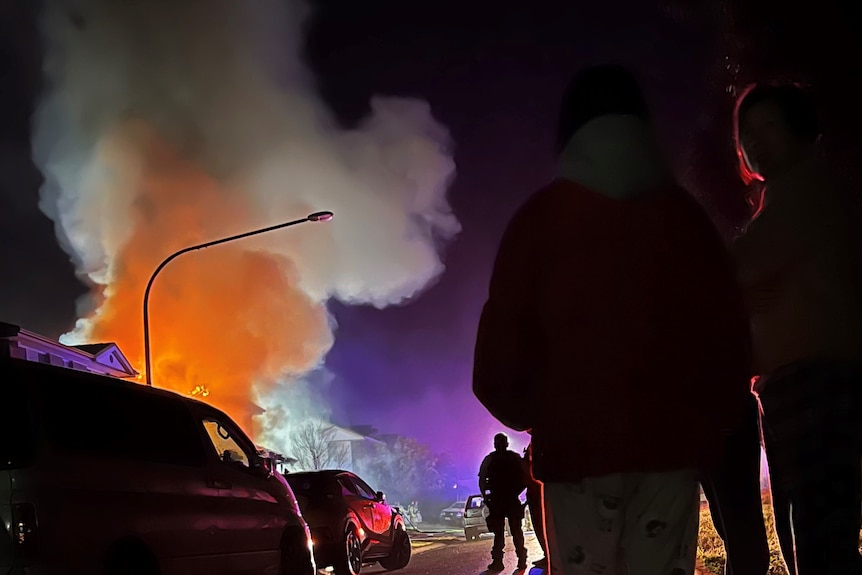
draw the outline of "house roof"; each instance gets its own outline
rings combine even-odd
[[[111,375],[118,377],[136,377],[137,372],[115,343],[86,344],[78,346],[66,345],[58,341],[24,329],[19,326],[4,322],[0,322],[0,338],[5,339],[30,342],[43,350],[53,350],[68,357],[69,353],[80,361],[97,363],[103,368],[110,370]]]
[[[329,441],[366,441],[374,443],[384,443],[380,441],[362,434],[350,429],[345,428],[332,424],[328,424],[333,431],[332,437],[329,438]]]
[[[83,351],[92,355],[97,355],[101,352],[116,344],[113,343],[95,343],[93,344],[86,344],[71,346]]]

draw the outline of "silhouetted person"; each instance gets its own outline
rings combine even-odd
[[[818,156],[816,146],[820,133],[815,106],[801,89],[791,85],[775,86],[762,85],[745,93],[738,104],[736,128],[743,174],[763,180],[765,191],[760,210],[734,247],[737,268],[750,313],[759,381],[755,384],[762,406],[762,426],[779,533],[787,563],[795,562],[797,575],[862,573],[862,558],[858,552],[861,502],[860,457],[862,453],[862,284],[859,280],[857,245],[851,200]]]
[[[489,572],[499,572],[504,570],[503,559],[505,543],[505,526],[507,519],[518,559],[518,569],[526,569],[527,556],[522,525],[524,514],[524,507],[519,498],[526,487],[525,473],[522,459],[518,454],[508,449],[509,444],[508,437],[501,433],[494,437],[494,451],[485,457],[481,465],[479,475],[479,488],[489,512],[487,519],[488,528],[494,535],[494,543],[492,549],[492,562],[488,567]]]
[[[697,470],[713,464],[723,455],[725,435],[737,425],[750,391],[750,346],[748,321],[726,247],[704,210],[676,184],[656,142],[644,97],[631,73],[617,66],[603,66],[578,73],[563,97],[558,128],[559,173],[556,179],[528,199],[509,224],[498,253],[477,336],[473,385],[475,394],[496,418],[511,428],[532,432],[533,473],[544,485],[545,524],[551,573],[565,575],[589,572],[619,573],[629,565],[640,575],[693,574],[699,507]]]
[[[725,440],[725,455],[719,463],[705,471],[701,483],[710,507],[710,511],[716,531],[723,540],[726,554],[724,575],[766,575],[769,569],[770,555],[761,499],[761,452],[759,418],[759,409],[756,397],[751,395],[740,423]]]
[[[547,548],[545,536],[542,488],[542,484],[533,476],[532,469],[532,443],[524,450],[524,462],[526,469],[527,488],[526,495],[527,502],[530,512],[531,520],[537,540],[544,554],[542,558],[534,562],[533,565],[543,570],[547,569]]]

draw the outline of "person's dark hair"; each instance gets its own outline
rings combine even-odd
[[[814,143],[821,135],[816,105],[806,91],[796,84],[750,84],[740,95],[736,103],[733,122],[734,142],[739,163],[740,174],[746,185],[761,178],[752,172],[744,158],[740,137],[741,122],[747,112],[756,105],[765,102],[775,103],[792,133],[804,141]]]
[[[789,129],[794,135],[807,142],[814,143],[820,135],[820,129],[816,107],[811,97],[800,87],[794,84],[762,84],[754,86],[743,94],[738,103],[736,117],[738,131],[739,123],[748,111],[757,104],[768,102],[773,103],[780,111]]]
[[[593,119],[606,115],[633,115],[648,119],[648,110],[644,96],[634,75],[625,67],[618,65],[602,65],[584,69],[576,74],[565,90],[560,107],[555,145],[555,153],[562,152],[574,134],[584,125]]]
[[[507,435],[503,433],[497,433],[494,438],[494,443],[495,447],[508,447],[509,443],[509,439]]]

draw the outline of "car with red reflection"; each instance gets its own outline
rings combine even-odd
[[[260,456],[251,440],[225,413],[206,404],[172,392],[106,376],[0,356],[0,574],[204,575],[242,573],[309,575],[316,573],[309,531],[287,481],[274,472],[271,461]]]
[[[301,511],[311,530],[315,557],[318,567],[333,569],[336,575],[358,575],[364,565],[378,563],[386,570],[397,570],[408,566],[411,556],[411,544],[402,515],[386,502],[385,494],[375,491],[364,481],[353,473],[341,470],[323,470],[307,472],[285,473],[286,478],[297,498]]]

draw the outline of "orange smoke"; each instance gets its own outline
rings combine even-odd
[[[150,295],[150,335],[153,385],[196,397],[223,409],[250,432],[254,410],[252,385],[264,390],[284,375],[304,373],[316,365],[332,343],[325,309],[298,288],[298,277],[292,262],[284,256],[257,250],[255,242],[240,241],[186,254],[171,262],[157,277]],[[185,247],[274,223],[253,221],[249,207],[240,202],[241,194],[233,193],[166,143],[144,122],[127,121],[104,139],[98,151],[100,163],[114,170],[105,186],[118,188],[98,191],[105,194],[128,192],[133,193],[133,228],[114,259],[106,285],[101,287],[101,303],[89,319],[88,338],[93,341],[115,341],[143,376],[144,363],[142,303],[145,285],[155,268],[166,256]],[[298,230],[285,230],[272,233],[297,234]],[[293,214],[271,214],[288,220]]]

